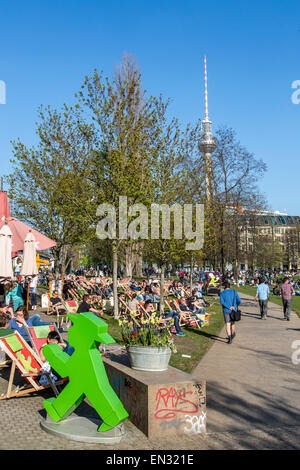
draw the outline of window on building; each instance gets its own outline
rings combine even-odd
[[[272,225],[277,225],[277,222],[275,216],[270,216],[271,221]]]
[[[284,225],[286,225],[286,221],[284,217],[282,216],[278,216],[279,221]]]
[[[266,216],[262,216],[262,217],[264,224],[268,225],[269,223],[268,218]]]

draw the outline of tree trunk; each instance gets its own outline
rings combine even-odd
[[[193,284],[193,275],[194,263],[194,259],[193,255],[191,255],[191,259],[190,266],[191,270],[190,275],[190,290],[192,294]]]
[[[140,278],[141,277],[143,277],[143,269],[142,271],[143,265],[143,258],[142,251],[144,243],[143,242],[139,242],[137,248],[137,250],[135,254],[135,275]]]
[[[60,259],[60,277],[62,277],[62,279],[65,275],[67,263],[68,251],[68,247],[67,245],[63,245],[61,248]]]
[[[143,260],[142,255],[143,242],[138,241],[125,246],[125,273],[126,277],[132,277],[134,273],[138,277],[142,277],[142,264]]]
[[[165,265],[164,263],[161,267],[160,285],[160,314],[163,315],[164,313],[164,277]]]
[[[131,278],[133,274],[134,258],[134,256],[132,244],[130,244],[125,246],[125,276]]]
[[[118,305],[118,279],[117,281],[118,264],[117,241],[113,240],[112,247],[112,251],[113,271],[113,292],[114,312],[114,317],[115,319],[119,318]]]
[[[59,266],[60,252],[60,248],[56,247],[54,248],[53,248],[54,266],[55,279],[56,278],[57,278],[59,274]]]

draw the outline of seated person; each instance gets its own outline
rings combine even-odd
[[[10,319],[9,324],[9,328],[19,332],[20,335],[31,345],[25,326],[26,325],[29,327],[39,326],[46,325],[51,325],[52,323],[40,321],[40,315],[36,314],[29,318],[29,314],[25,306],[20,306],[16,311],[14,317]]]
[[[60,336],[57,331],[50,331],[47,338],[47,344],[58,344],[62,351],[66,353],[70,356],[72,355],[75,349],[69,345],[67,341],[63,342]],[[50,365],[43,354],[43,348],[45,345],[40,349],[39,354],[44,364],[41,369],[41,372],[49,373],[51,378],[52,382],[56,382],[60,378],[57,373],[53,373]],[[48,385],[48,378],[45,374],[40,377],[39,384],[42,385]]]
[[[57,331],[50,331],[47,337],[47,343],[45,344],[58,344],[62,350],[62,351],[67,353],[70,357],[72,355],[75,350],[67,341],[62,341],[61,337]],[[42,350],[44,346],[43,344],[39,352],[41,358],[44,363],[46,360],[45,356],[43,354]]]
[[[158,311],[160,307],[160,297],[158,287],[158,282],[153,282],[150,287],[151,294],[150,292],[150,294],[152,298],[152,302],[157,303],[157,307]]]
[[[15,333],[14,332],[14,330],[9,328],[10,316],[3,312],[0,312],[0,337]]]
[[[192,291],[192,296],[196,296],[196,298],[203,301],[204,305],[209,305],[207,301],[204,298],[202,294],[202,292],[201,288],[196,286]]]
[[[86,294],[85,296],[84,294],[82,301],[79,306],[77,312],[78,313],[85,313],[90,312],[95,313],[98,317],[102,317],[103,316],[103,312],[102,310],[98,310],[92,307],[91,306],[89,302],[91,301],[91,299],[90,295]]]
[[[169,286],[168,288],[169,294],[169,295],[173,295],[175,293],[176,289],[176,284],[174,280]]]
[[[194,305],[191,305],[191,303],[190,303],[191,307],[188,306],[186,298],[181,298],[180,301],[179,307],[181,312],[181,318],[184,322],[188,322],[188,317],[192,318],[193,321],[197,321],[198,324],[200,324],[200,321],[197,316],[198,313],[202,314],[205,313],[205,309],[202,307],[199,308],[194,310]]]
[[[151,284],[149,283],[148,282],[144,288],[144,291],[146,295],[152,294],[151,293]]]
[[[185,297],[184,297],[180,299],[179,304],[180,311],[190,313],[194,312],[193,311],[187,304],[187,301]]]
[[[278,296],[280,295],[280,290],[277,284],[273,289],[273,295]]]
[[[202,301],[198,299],[194,296],[193,296],[188,300],[187,304],[189,309],[194,313],[201,313],[201,314],[205,313],[205,309],[203,306],[203,301]]]
[[[139,287],[137,286],[135,281],[132,281],[131,285],[130,283],[130,288],[131,290],[138,291],[139,289]]]
[[[9,283],[6,287],[6,291],[8,292],[5,299],[8,306],[9,304],[10,306],[10,302],[12,303],[14,311],[20,306],[24,305],[24,302],[22,296],[23,289],[20,283]]]
[[[130,312],[134,312],[134,313],[138,311],[139,303],[138,299],[137,298],[137,294],[135,293],[133,293],[131,298],[129,302],[128,301],[128,306],[130,310]]]
[[[0,305],[0,312],[3,313],[7,314],[10,318],[13,318],[14,316],[14,312],[13,307],[9,307],[6,302],[1,302]]]
[[[182,332],[182,331],[179,324],[179,320],[178,318],[179,314],[175,310],[171,310],[171,312],[166,315],[167,316],[161,317],[161,321],[164,325],[168,320],[174,319],[174,326],[176,331],[176,335],[179,336],[186,336],[186,334]],[[151,301],[146,301],[144,305],[144,308],[147,313],[151,316],[155,311],[154,307]]]
[[[54,305],[58,310],[59,311],[63,310],[64,311],[66,310],[60,298],[57,290],[56,289],[53,293],[52,298],[51,296],[50,301],[53,307]]]

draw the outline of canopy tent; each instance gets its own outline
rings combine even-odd
[[[7,196],[6,192],[2,191],[0,191],[0,219],[6,218],[10,218],[11,217],[9,205]]]
[[[12,257],[16,257],[18,251],[23,251],[24,247],[24,240],[29,231],[31,231],[35,239],[35,246],[36,250],[45,250],[56,246],[55,242],[41,233],[15,218],[10,215],[8,200],[6,192],[2,191],[0,194],[0,230],[6,223],[10,229],[12,233]]]

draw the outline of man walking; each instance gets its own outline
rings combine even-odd
[[[262,319],[266,320],[267,316],[267,312],[269,296],[270,293],[269,286],[264,278],[260,278],[259,280],[259,284],[256,291],[255,302],[258,298],[259,303],[261,318]]]
[[[294,289],[292,285],[290,284],[289,280],[286,276],[283,280],[283,282],[280,287],[280,294],[282,298],[283,307],[284,319],[288,321],[290,321],[290,312],[291,306],[292,294],[294,293]]]
[[[224,285],[224,291],[220,295],[220,302],[222,306],[224,319],[228,338],[227,344],[231,344],[233,340],[236,335],[235,328],[235,322],[232,320],[230,315],[233,310],[236,311],[241,302],[240,298],[237,292],[230,288],[230,283],[226,280],[223,285]]]

